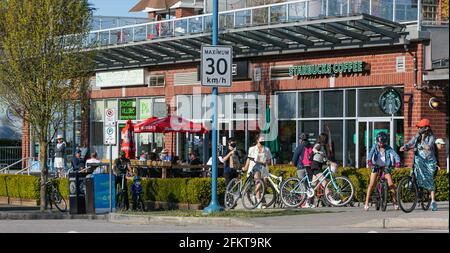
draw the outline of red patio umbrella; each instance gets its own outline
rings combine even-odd
[[[163,118],[157,119],[147,126],[148,131],[151,132],[165,133],[172,132],[182,132],[195,133],[204,134],[209,131],[200,123],[195,123],[178,116],[172,116],[168,116]]]
[[[125,153],[126,158],[131,159],[135,159],[136,157],[136,150],[134,144],[134,129],[131,120],[127,120],[125,127],[122,130],[121,134],[122,138],[121,147],[121,151],[124,151]]]
[[[153,132],[154,130],[154,126],[151,125],[153,122],[159,119],[158,117],[151,117],[139,123],[134,125],[134,132],[136,133],[149,132]]]

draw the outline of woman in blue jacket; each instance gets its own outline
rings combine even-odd
[[[369,203],[370,197],[375,185],[377,177],[377,169],[384,169],[385,178],[387,179],[388,185],[393,193],[393,197],[394,209],[398,211],[398,207],[396,199],[395,186],[392,179],[391,173],[393,167],[400,168],[400,158],[398,154],[387,144],[388,138],[387,134],[383,132],[379,132],[376,137],[376,145],[374,145],[368,155],[368,159],[367,163],[369,168],[371,168],[370,182],[367,190],[365,204],[364,209],[366,212],[369,208]]]

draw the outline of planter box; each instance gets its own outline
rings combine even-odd
[[[152,201],[148,201],[146,202],[147,206],[147,210],[174,210],[178,209],[185,210],[201,210],[203,207],[199,204],[179,203],[170,202]]]
[[[39,200],[35,199],[30,199],[16,198],[0,196],[0,204],[5,204],[23,206],[39,206]]]

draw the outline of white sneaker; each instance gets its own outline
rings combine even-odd
[[[368,211],[369,210],[369,206],[367,205],[364,206],[364,211]]]
[[[315,206],[307,202],[303,205],[302,204],[302,208],[315,208]]]

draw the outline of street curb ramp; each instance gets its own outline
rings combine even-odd
[[[207,225],[228,226],[255,227],[255,225],[236,218],[220,217],[188,217],[166,216],[135,215],[125,214],[110,213],[107,217],[107,221],[114,223],[130,224],[139,225],[165,225],[169,224],[178,225]]]

